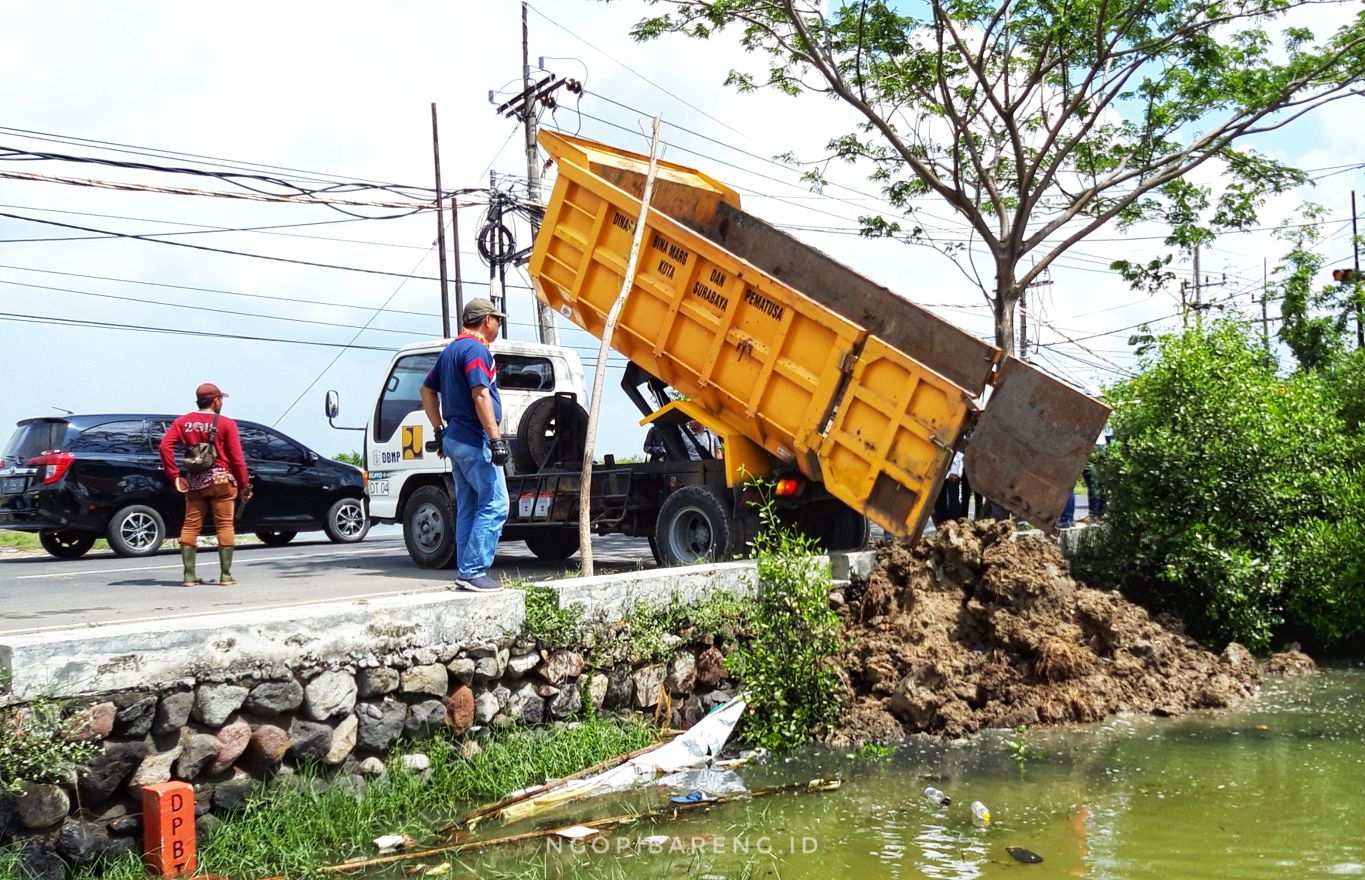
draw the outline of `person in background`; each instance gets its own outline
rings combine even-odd
[[[229,396],[212,383],[203,383],[197,387],[195,394],[198,410],[175,419],[162,439],[159,448],[163,469],[178,491],[185,495],[186,512],[179,539],[183,568],[182,586],[190,587],[203,583],[196,575],[197,540],[207,517],[211,512],[217,536],[220,571],[218,583],[226,587],[236,583],[231,571],[235,543],[234,512],[239,493],[244,504],[252,495],[237,425],[233,419],[221,416],[224,399]],[[213,466],[193,473],[182,473],[176,458],[177,444],[187,450],[198,444],[210,444],[213,450]]]
[[[451,460],[456,497],[455,551],[457,567],[456,588],[477,592],[498,592],[502,585],[489,575],[500,534],[510,512],[505,477],[499,468],[506,463],[511,450],[500,434],[501,402],[496,381],[496,366],[489,346],[496,339],[506,315],[485,298],[473,298],[465,305],[462,315],[462,333],[443,350],[424,381],[420,392],[424,410],[438,439],[440,454]]]
[[[647,456],[647,461],[651,463],[660,462],[665,459],[666,449],[656,426],[651,426],[646,434],[643,449]]]
[[[962,453],[954,453],[948,474],[944,478],[931,515],[931,519],[937,527],[948,521],[962,518],[966,515],[965,496],[962,490],[963,458]]]
[[[704,426],[697,419],[692,419],[687,422],[686,429],[683,433],[684,442],[688,447],[690,460],[721,459],[723,455],[720,439],[709,429]]]

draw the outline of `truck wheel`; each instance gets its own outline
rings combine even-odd
[[[75,559],[81,557],[91,549],[97,538],[97,534],[70,530],[46,530],[39,533],[40,545],[51,555],[60,559]]]
[[[708,488],[701,486],[685,486],[671,494],[662,504],[656,525],[655,540],[662,565],[687,565],[702,561],[717,561],[727,559],[733,554],[735,545],[732,536],[731,517],[723,501]]]
[[[527,408],[518,425],[515,445],[513,449],[516,472],[520,474],[534,473],[549,464],[568,461],[581,462],[585,443],[588,417],[586,411],[575,401],[545,397],[533,403]],[[558,415],[563,415],[564,424],[560,425]]]
[[[106,536],[111,548],[120,557],[144,557],[154,555],[160,548],[166,537],[166,529],[163,518],[154,508],[144,505],[131,505],[118,511],[110,520]]]
[[[414,492],[404,508],[403,533],[406,546],[410,556],[419,568],[437,569],[449,566],[455,554],[454,537],[454,502],[440,486],[422,486]]]
[[[821,517],[816,538],[827,552],[850,551],[862,549],[867,544],[870,534],[870,526],[866,517],[843,505],[839,504],[828,511],[826,515]]]
[[[528,535],[523,539],[532,553],[541,559],[554,561],[566,559],[579,551],[579,536],[577,528],[572,530],[566,529],[544,529]]]

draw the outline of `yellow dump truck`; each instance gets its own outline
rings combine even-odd
[[[779,480],[781,505],[831,547],[861,541],[863,515],[896,537],[920,534],[956,451],[963,451],[972,489],[1046,529],[1057,519],[1109,412],[1102,404],[961,330],[742,210],[737,191],[696,170],[661,161],[647,217],[638,269],[609,344],[631,362],[623,387],[668,444],[674,469],[652,482],[638,466],[594,501],[594,521],[602,529],[650,535],[670,563],[700,547],[680,539],[705,527],[711,556],[738,551],[753,513],[744,487],[754,476]],[[641,205],[649,158],[583,139],[542,130],[539,140],[559,171],[529,263],[538,297],[564,317],[601,339],[608,312],[620,291]],[[688,443],[680,424],[694,418],[723,438],[723,459],[693,473],[677,470]],[[512,477],[513,521],[518,519],[517,497],[557,496],[543,472]],[[668,495],[685,490],[688,520],[659,519]],[[630,490],[621,481],[643,480],[652,501],[628,515]],[[581,418],[565,409],[548,422],[565,427]],[[725,512],[724,521],[704,515],[717,505]],[[565,473],[552,477],[563,494]]]

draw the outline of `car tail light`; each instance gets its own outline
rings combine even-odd
[[[74,461],[74,454],[67,452],[61,452],[47,451],[40,455],[32,458],[28,462],[29,466],[43,468],[41,474],[44,485],[60,481]]]
[[[799,493],[800,485],[800,480],[793,478],[784,478],[777,481],[775,495],[781,497],[793,496]]]

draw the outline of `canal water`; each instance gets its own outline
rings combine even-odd
[[[739,771],[748,788],[759,789],[837,775],[843,779],[839,790],[820,793],[792,792],[730,802],[668,818],[649,818],[582,844],[536,842],[453,859],[450,876],[677,878],[1028,878],[1303,878],[1365,877],[1365,667],[1327,669],[1315,678],[1269,680],[1260,699],[1238,711],[1173,718],[1121,718],[1095,725],[1058,730],[994,731],[959,745],[916,741],[879,757],[815,750]],[[566,822],[659,806],[667,797],[657,791],[559,814]],[[921,793],[931,785],[953,799],[949,807],[931,805]],[[992,814],[989,828],[973,820],[971,802],[982,801]],[[1043,860],[1024,864],[1009,849],[1021,848]],[[390,869],[386,876],[412,876]]]

